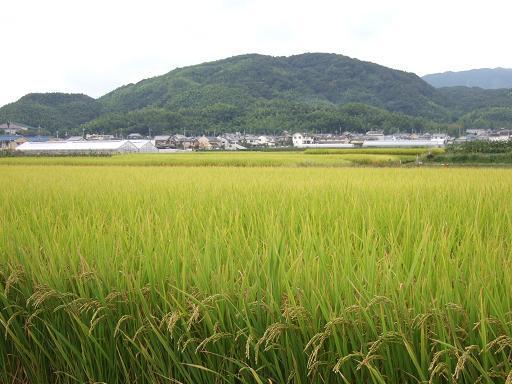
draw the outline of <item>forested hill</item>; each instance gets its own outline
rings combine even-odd
[[[48,131],[45,133],[55,133],[58,129],[62,133],[76,129],[81,125],[98,117],[102,114],[103,108],[100,102],[88,96],[81,94],[51,93],[34,93],[24,96],[15,103],[8,104],[0,108],[0,123],[8,121],[13,121],[20,122],[35,127],[42,127]]]
[[[410,115],[434,117],[444,116],[446,113],[435,90],[414,74],[390,69],[379,65],[350,58],[341,55],[311,53],[287,57],[275,57],[252,54],[234,57],[222,60],[174,70],[164,75],[120,88],[99,99],[112,111],[129,111],[149,106],[157,106],[172,109],[209,106],[217,102],[223,102],[238,106],[244,106],[250,101],[285,100],[304,103],[329,103],[339,105],[349,103],[363,103]]]
[[[455,86],[478,87],[484,89],[489,89],[512,88],[512,69],[501,68],[487,69],[475,69],[457,72],[448,72],[432,74],[424,76],[423,79],[434,87],[451,87]]]
[[[484,108],[509,108],[512,104],[512,94],[505,92],[491,93],[481,90],[470,93],[467,88],[447,90],[437,90],[414,74],[395,70],[378,65],[335,54],[308,53],[289,57],[274,57],[254,54],[244,55],[174,70],[166,74],[121,87],[96,100],[83,95],[45,94],[32,94],[0,109],[0,121],[7,119],[37,126],[41,125],[53,131],[60,129],[95,132],[135,132],[146,133],[151,129],[152,134],[182,132],[194,134],[227,131],[268,132],[308,130],[331,131],[382,129],[389,131],[456,130],[455,124],[471,124],[471,119],[465,115]]]

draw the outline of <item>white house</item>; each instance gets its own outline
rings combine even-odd
[[[295,133],[292,137],[292,141],[293,145],[299,147],[306,144],[312,144],[314,143],[314,139],[308,135],[306,134],[299,133]]]
[[[301,148],[353,148],[356,146],[353,144],[341,141],[329,141],[315,142],[314,138],[306,134],[296,133],[292,136],[292,140],[294,147]]]
[[[268,147],[271,146],[275,146],[275,142],[272,137],[264,136],[263,135],[258,137],[258,144],[256,145]]]

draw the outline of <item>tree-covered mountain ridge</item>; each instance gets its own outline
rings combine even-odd
[[[256,54],[249,54],[172,70],[166,74],[123,86],[95,100],[84,95],[48,94],[36,94],[28,95],[16,102],[0,108],[0,120],[10,120],[47,128],[50,132],[60,130],[120,133],[119,130],[146,133],[151,129],[153,134],[181,132],[199,133],[228,131],[273,132],[285,130],[360,131],[379,128],[388,131],[457,130],[461,124],[472,125],[471,117],[480,118],[479,125],[483,124],[481,117],[506,116],[512,105],[512,93],[508,90],[489,91],[464,87],[436,89],[416,75],[336,54],[307,53],[288,57],[275,57]],[[493,107],[493,113],[478,113]]]

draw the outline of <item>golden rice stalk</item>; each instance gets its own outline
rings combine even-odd
[[[343,357],[339,358],[333,368],[333,372],[339,374],[343,377],[344,377],[341,373],[340,369],[346,362],[355,358],[355,357],[359,357],[363,358],[364,356],[365,355],[360,352],[355,352],[350,354]]]
[[[505,348],[509,348],[512,349],[512,337],[511,337],[507,335],[500,335],[495,339],[488,343],[484,349],[484,351],[488,351],[494,349],[496,349],[494,353],[496,354],[502,352]]]
[[[505,384],[512,384],[512,370],[511,370],[508,375],[505,381]]]
[[[178,321],[182,318],[182,314],[176,311],[175,311],[167,313],[163,316],[161,320],[159,325],[159,329],[162,329],[165,325],[165,328],[169,334],[172,340],[173,338],[173,332],[176,325]]]
[[[23,279],[25,275],[25,273],[24,269],[22,265],[16,265],[15,267],[11,267],[11,272],[8,277],[6,281],[4,291],[4,295],[7,296],[11,288]]]
[[[199,351],[204,352],[204,348],[210,343],[215,343],[219,340],[225,337],[231,336],[231,334],[227,332],[215,332],[214,334],[204,339],[197,347],[195,351],[196,353],[201,352]]]
[[[302,306],[298,305],[296,306],[290,305],[286,302],[283,306],[282,310],[282,314],[284,318],[288,321],[295,321],[309,318],[309,314],[307,310]]]
[[[282,323],[276,322],[267,327],[262,337],[258,341],[255,346],[255,361],[257,364],[260,346],[265,343],[264,351],[267,351],[271,349],[273,344],[277,342],[282,332],[290,327],[287,325]]]
[[[473,352],[473,351],[478,350],[478,346],[474,345],[473,345],[466,347],[463,353],[458,356],[458,358],[456,366],[455,371],[452,376],[453,380],[457,381],[460,375],[460,374],[463,370],[467,361]]]
[[[194,303],[190,303],[190,310],[191,314],[187,322],[187,331],[191,331],[190,330],[194,324],[199,322],[200,314],[200,310],[199,306]]]
[[[114,332],[114,337],[116,337],[119,332],[122,325],[125,321],[132,319],[134,319],[135,318],[131,315],[123,315],[118,321],[115,327]]]

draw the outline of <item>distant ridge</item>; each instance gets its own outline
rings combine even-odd
[[[423,76],[423,79],[431,85],[437,88],[444,87],[462,86],[469,87],[478,87],[484,89],[493,89],[512,88],[512,69],[502,68],[495,68],[493,69],[487,68],[455,72],[448,71],[450,72],[431,74]]]

